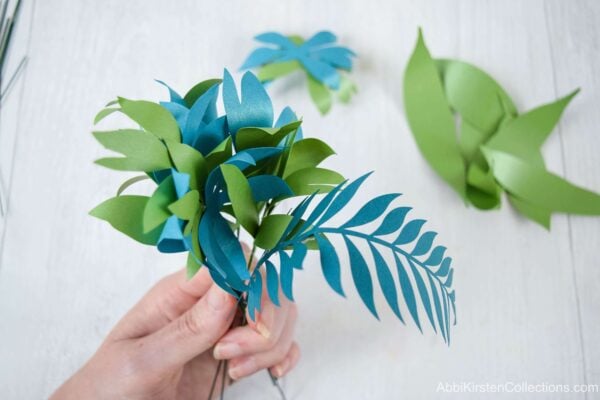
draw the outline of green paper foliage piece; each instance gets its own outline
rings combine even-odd
[[[465,198],[465,164],[456,141],[456,135],[454,119],[445,97],[437,69],[425,45],[421,32],[419,32],[417,44],[406,69],[404,81],[404,98],[407,119],[419,147],[423,155],[437,173],[452,186],[461,197]]]
[[[231,202],[234,214],[237,220],[252,236],[255,236],[258,226],[258,211],[253,198],[252,191],[248,182],[242,171],[234,165],[228,164],[224,164],[220,166],[227,188],[227,193]]]
[[[176,121],[170,112],[158,104],[151,102],[142,100],[138,101],[130,100],[120,97],[118,100],[121,107],[121,111],[130,118],[136,122],[145,130],[152,133],[158,138],[178,142],[181,140],[180,135],[180,131]]]
[[[200,152],[185,144],[181,143],[168,142],[167,145],[168,150],[177,171],[188,174],[190,177],[190,188],[195,189],[202,188],[208,174],[208,170],[206,161]]]
[[[317,191],[320,193],[326,193],[332,190],[337,185],[344,181],[344,177],[336,171],[322,168],[311,167],[298,170],[286,177],[285,180],[295,195],[309,195]]]
[[[315,79],[309,75],[307,75],[308,85],[308,90],[311,98],[315,104],[322,115],[328,113],[331,108],[333,101],[333,97],[329,90],[325,84],[319,82]]]
[[[274,147],[292,132],[297,130],[301,126],[301,121],[296,121],[277,128],[267,128],[251,127],[239,129],[235,136],[236,149],[239,151],[250,148],[259,147]]]
[[[126,181],[118,188],[117,193],[116,195],[119,196],[129,187],[135,184],[136,183],[141,181],[150,179],[151,178],[147,175],[141,175],[130,178]]]
[[[222,79],[210,79],[201,82],[197,84],[188,91],[184,97],[184,101],[189,109],[191,108],[199,97],[203,95],[206,91],[215,85],[222,83]]]
[[[500,206],[502,192],[506,192],[510,202],[520,213],[549,229],[551,213],[558,212],[592,215],[600,215],[599,195],[571,184],[546,170],[541,152],[541,147],[558,122],[565,108],[577,93],[578,89],[562,98],[519,115],[513,102],[504,89],[488,74],[474,66],[458,60],[432,59],[425,45],[420,31],[416,47],[407,67],[404,79],[404,94],[407,119],[419,148],[434,170],[471,204],[481,209],[494,209]],[[458,136],[455,131],[455,125],[460,127]]]
[[[272,214],[264,218],[255,239],[254,244],[260,248],[265,249],[269,249],[274,247],[278,243],[289,224],[292,219],[292,215],[282,214]]]
[[[600,195],[576,186],[568,182],[562,178],[543,169],[526,162],[511,154],[483,147],[483,151],[494,172],[494,176],[509,192],[533,205],[548,209],[553,212],[574,213],[586,215],[600,215]]]
[[[147,172],[162,169],[170,168],[171,164],[167,150],[163,143],[153,135],[145,131],[130,129],[121,129],[123,130],[111,131],[93,132],[94,137],[107,149],[123,154],[126,157],[109,157],[96,160],[96,163],[111,169],[129,171],[140,171]]]
[[[291,148],[290,153],[285,166],[284,178],[297,171],[305,168],[316,167],[327,158],[335,153],[331,147],[321,140],[314,138],[305,138],[294,143]]]
[[[144,232],[148,232],[163,224],[172,214],[168,207],[169,205],[177,200],[174,183],[172,176],[167,176],[160,184],[147,202],[143,215],[143,224]]]
[[[149,200],[147,196],[128,195],[124,195],[108,199],[90,211],[90,215],[106,221],[117,230],[123,233],[133,239],[141,243],[149,245],[156,245],[161,231],[160,226],[146,232],[142,226],[142,220],[145,208]]]
[[[265,82],[271,81],[278,78],[292,73],[298,71],[302,69],[301,65],[295,60],[291,60],[293,61],[279,62],[265,65],[261,67],[257,72],[257,76],[260,81]]]
[[[199,197],[199,192],[196,190],[191,190],[178,200],[172,203],[167,207],[170,212],[174,215],[183,220],[192,220],[198,211],[200,204]]]

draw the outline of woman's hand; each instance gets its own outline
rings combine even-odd
[[[240,379],[267,367],[278,378],[284,375],[298,362],[299,352],[298,345],[292,341],[297,312],[295,305],[280,295],[280,307],[274,306],[263,292],[262,310],[249,325],[231,328],[237,309],[237,301],[213,283],[206,269],[202,268],[192,280],[186,280],[185,269],[163,279],[142,298],[125,316],[107,337],[95,354],[81,369],[55,392],[51,399],[189,399],[207,398],[216,371],[218,360],[230,360],[228,372],[231,379]]]

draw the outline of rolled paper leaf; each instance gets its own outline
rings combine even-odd
[[[566,107],[577,93],[578,89],[562,98],[519,115],[514,103],[504,89],[489,75],[473,65],[457,60],[431,59],[420,30],[416,47],[407,67],[404,79],[404,96],[407,119],[420,150],[433,169],[469,203],[480,209],[495,209],[500,207],[502,192],[506,193],[511,204],[523,215],[549,229],[551,213],[558,212],[593,215],[600,215],[598,204],[599,195],[573,185],[546,170],[541,147],[558,122]]]
[[[322,114],[326,114],[331,108],[333,96],[336,92],[340,100],[345,103],[349,101],[352,94],[356,92],[356,86],[341,71],[351,71],[355,53],[347,48],[335,45],[337,38],[333,33],[326,31],[321,31],[306,40],[297,36],[286,36],[273,32],[257,35],[256,40],[276,47],[263,47],[256,49],[250,54],[242,65],[241,69],[259,68],[258,77],[263,82],[268,82],[299,70],[304,71],[307,76],[309,93],[314,103]]]

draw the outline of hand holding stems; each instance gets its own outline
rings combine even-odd
[[[181,270],[161,280],[132,308],[110,333],[90,360],[52,395],[51,400],[68,399],[191,399],[206,398],[210,392],[218,360],[229,360],[229,377],[239,379],[266,368],[276,377],[281,377],[291,370],[299,360],[299,348],[293,340],[294,327],[297,315],[296,306],[281,296],[281,306],[277,307],[270,302],[267,295],[263,293],[263,308],[255,320],[246,325],[231,328],[237,312],[237,301],[213,283],[206,268],[202,268],[192,279],[187,280],[185,270]]]

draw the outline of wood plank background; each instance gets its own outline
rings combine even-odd
[[[413,326],[403,327],[390,312],[382,312],[382,321],[376,321],[365,311],[345,274],[348,299],[339,298],[325,285],[315,257],[297,277],[296,292],[301,314],[297,334],[304,355],[300,364],[283,382],[290,399],[388,399],[483,398],[481,394],[437,394],[439,382],[600,384],[600,262],[596,252],[600,241],[600,218],[554,216],[550,233],[520,217],[506,204],[501,211],[483,212],[467,207],[434,175],[419,154],[404,119],[401,89],[403,71],[421,25],[433,55],[465,59],[487,70],[501,82],[523,110],[551,101],[577,87],[582,88],[543,150],[550,168],[578,184],[600,192],[600,2],[594,0],[416,1],[401,0],[303,1],[117,1],[25,0],[11,59],[28,52],[30,59],[27,70],[3,108],[0,133],[0,178],[8,196],[8,214],[0,220],[2,232],[0,278],[0,392],[3,399],[38,399],[46,397],[89,357],[118,318],[160,277],[184,264],[184,257],[160,255],[127,239],[86,214],[95,204],[112,195],[125,176],[91,164],[103,151],[90,134],[93,114],[115,96],[158,99],[167,95],[152,79],[159,78],[182,90],[203,79],[221,76],[223,66],[236,70],[253,46],[252,36],[268,29],[305,35],[329,28],[360,55],[353,75],[361,91],[349,106],[337,105],[327,118],[318,116],[300,81],[277,82],[271,90],[277,110],[288,104],[304,117],[305,133],[327,139],[339,153],[330,164],[355,177],[373,168],[377,171],[362,194],[364,200],[382,191],[401,190],[402,201],[414,207],[414,215],[425,216],[455,257],[458,322],[450,349],[429,331],[422,335]],[[234,386],[227,396],[232,399],[278,399],[263,372]],[[558,393],[538,398],[595,399],[599,394]],[[496,395],[500,398],[529,399],[531,394]],[[378,309],[385,309],[381,294],[377,296]]]

